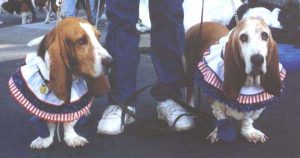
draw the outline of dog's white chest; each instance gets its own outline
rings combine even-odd
[[[28,89],[30,89],[36,96],[40,100],[55,106],[59,106],[64,103],[63,102],[63,101],[57,98],[53,92],[49,91],[43,91],[43,87],[48,88],[46,87],[45,86],[45,80],[49,80],[49,71],[46,66],[42,59],[35,54],[28,54],[26,57],[26,65],[22,66],[20,69],[23,79],[26,81]],[[71,97],[70,102],[73,102],[80,99],[88,91],[86,83],[84,79],[80,78],[72,82],[71,93]]]

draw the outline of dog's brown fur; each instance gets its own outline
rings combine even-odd
[[[187,101],[191,100],[194,83],[194,74],[196,70],[198,61],[202,60],[203,54],[211,45],[215,43],[222,37],[226,35],[229,31],[225,26],[219,23],[213,22],[204,22],[202,26],[202,30],[200,34],[200,24],[198,24],[190,28],[186,33],[186,45],[184,57],[185,63],[185,69],[187,88]]]

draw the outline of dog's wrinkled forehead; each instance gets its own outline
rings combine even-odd
[[[78,19],[79,18],[68,18],[59,23],[58,27],[57,25],[57,30],[58,30],[61,37],[65,39],[62,40],[70,40],[71,42],[75,42],[81,39],[82,38],[86,38],[92,40],[89,38],[96,38],[98,39],[100,35],[99,31],[86,21]]]
[[[262,32],[266,32],[269,36],[271,33],[269,27],[267,25],[262,19],[251,17],[252,18],[247,18],[239,23],[236,28],[238,33],[237,35],[239,36],[243,34],[246,34],[250,36],[251,37],[255,37],[255,34],[261,34]]]

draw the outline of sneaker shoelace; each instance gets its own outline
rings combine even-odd
[[[164,115],[169,118],[171,116],[176,114],[174,113],[178,113],[175,115],[180,115],[186,112],[183,111],[185,110],[180,107],[181,106],[175,105],[170,105],[168,106],[162,107],[161,110],[162,108],[164,112],[165,111]]]
[[[104,117],[102,118],[109,119],[117,119],[114,117],[107,117],[110,116],[115,116],[120,118],[122,117],[118,114],[117,109],[118,111],[120,107],[116,106],[112,108],[111,108],[109,112],[105,113]]]

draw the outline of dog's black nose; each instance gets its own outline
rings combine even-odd
[[[258,54],[254,55],[251,56],[251,61],[254,66],[258,67],[262,65],[264,61],[264,57],[262,55]]]
[[[113,59],[110,57],[105,57],[107,58],[103,58],[101,61],[102,64],[104,68],[108,70],[111,66],[112,64]]]

